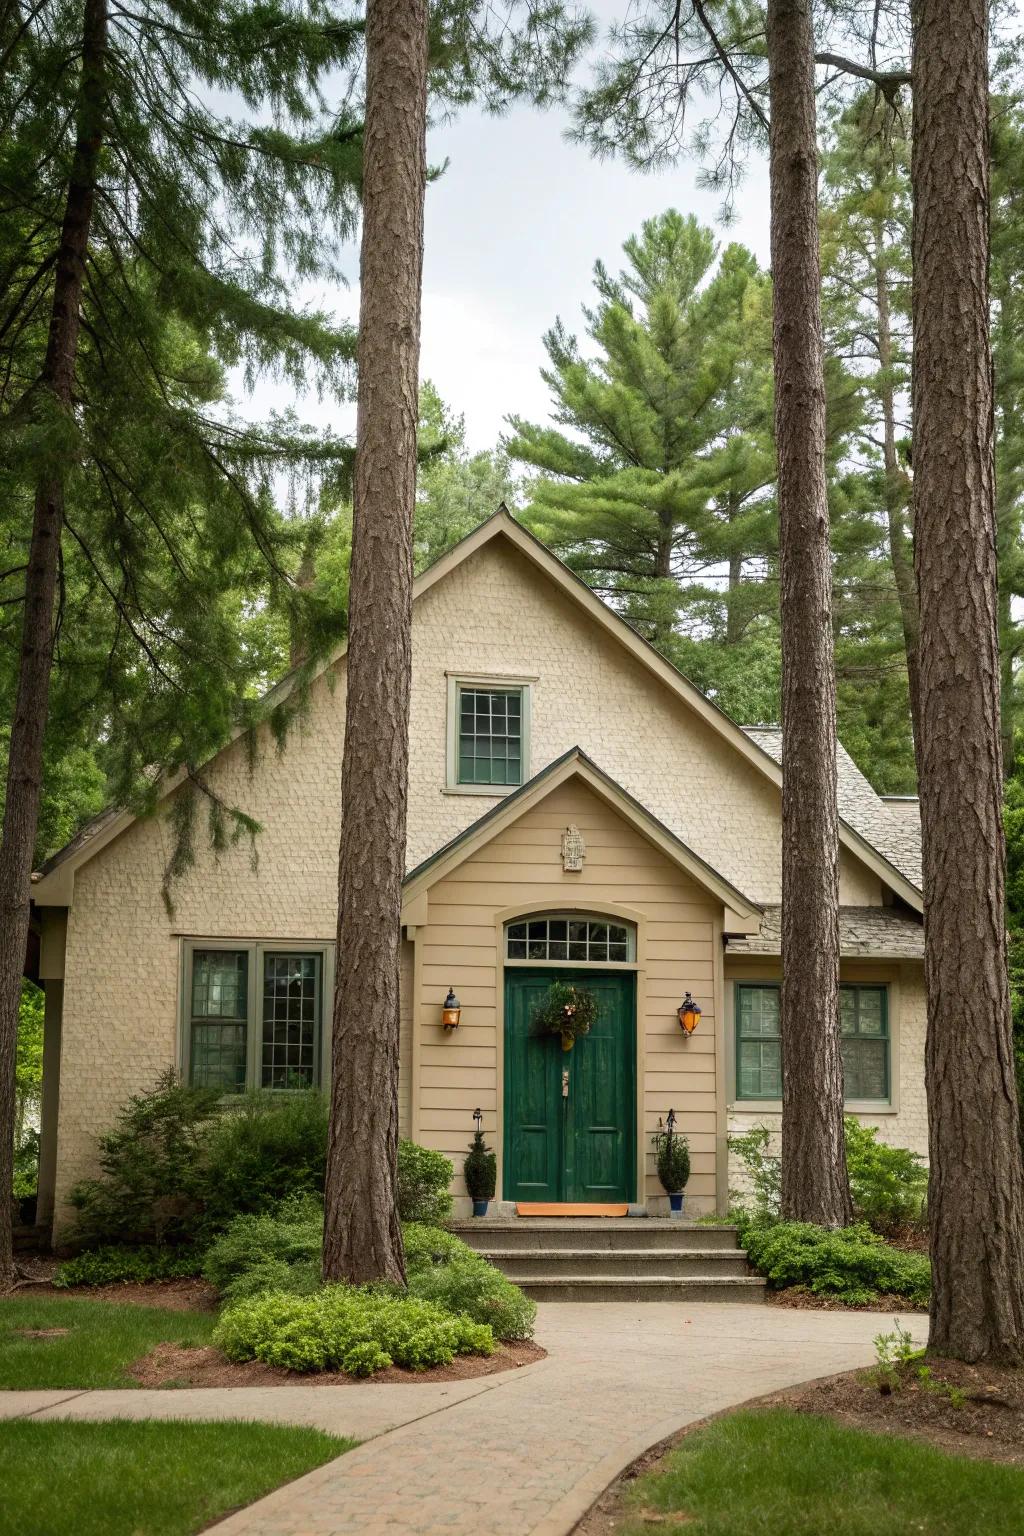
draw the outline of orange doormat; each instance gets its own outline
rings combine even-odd
[[[628,1209],[628,1204],[602,1204],[542,1202],[517,1202],[516,1211],[518,1216],[527,1217],[626,1217]]]

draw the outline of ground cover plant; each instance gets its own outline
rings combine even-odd
[[[653,1528],[686,1531],[687,1536],[733,1536],[740,1531],[756,1531],[759,1536],[815,1536],[826,1529],[833,1536],[866,1536],[911,1531],[920,1536],[996,1536],[1019,1527],[1024,1498],[1024,1470],[946,1455],[925,1445],[894,1437],[864,1433],[813,1415],[774,1410],[731,1414],[687,1436],[648,1473],[636,1480],[606,1514],[589,1516],[581,1528],[582,1536],[597,1536],[613,1529],[621,1536],[639,1536]]]
[[[0,1389],[108,1388],[137,1386],[127,1369],[159,1343],[174,1343],[188,1348],[210,1344],[216,1319],[212,1315],[82,1299],[42,1296],[0,1299]]]
[[[137,1247],[106,1245],[94,1249],[89,1249],[61,1263],[54,1274],[52,1283],[56,1288],[95,1287],[127,1282],[139,1283],[195,1276],[201,1272],[202,1256],[196,1248],[147,1245]]]
[[[274,1290],[228,1304],[217,1323],[212,1340],[232,1362],[260,1360],[269,1365],[301,1372],[343,1371],[354,1376],[366,1376],[395,1365],[419,1371],[450,1363],[456,1355],[494,1353],[494,1335],[489,1327],[424,1300],[390,1294],[386,1290],[329,1285],[308,1296],[289,1295]]]
[[[4,1426],[5,1470],[0,1476],[0,1533],[22,1536],[51,1536],[58,1531],[74,1532],[76,1536],[191,1536],[234,1509],[247,1505],[283,1484],[344,1453],[355,1443],[313,1429],[228,1422],[115,1421],[98,1423],[13,1421]]]
[[[927,1306],[931,1280],[930,1262],[925,1255],[905,1252],[891,1246],[865,1224],[834,1230],[803,1223],[752,1223],[745,1228],[740,1239],[754,1268],[765,1277],[773,1290],[801,1287],[813,1295],[835,1297],[849,1305],[870,1305],[881,1294],[903,1298],[912,1306]]]

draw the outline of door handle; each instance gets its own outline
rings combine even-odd
[[[569,1072],[566,1068],[562,1073],[562,1098],[567,1099],[569,1095]]]

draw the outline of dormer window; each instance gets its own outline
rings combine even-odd
[[[529,717],[530,689],[528,680],[502,678],[450,677],[448,709],[448,789],[468,793],[504,793],[521,785],[529,776]]]

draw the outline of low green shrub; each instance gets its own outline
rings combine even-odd
[[[495,1337],[504,1340],[532,1338],[536,1315],[536,1304],[479,1254],[453,1234],[437,1228],[410,1223],[403,1228],[409,1294],[439,1304],[454,1313],[463,1314],[492,1328]]]
[[[203,1275],[224,1295],[253,1295],[256,1289],[293,1289],[287,1282],[287,1270],[297,1266],[314,1266],[319,1279],[319,1258],[324,1237],[324,1207],[311,1195],[300,1196],[281,1202],[275,1211],[236,1217],[207,1249],[203,1264]],[[268,1279],[273,1275],[272,1283],[256,1287],[252,1277],[260,1272]],[[235,1289],[243,1283],[243,1290]]]
[[[449,1363],[458,1354],[491,1354],[494,1348],[494,1337],[488,1326],[451,1314],[427,1301],[342,1286],[327,1286],[307,1298],[270,1291],[227,1306],[214,1331],[214,1343],[233,1361],[255,1360],[301,1372],[336,1370],[364,1377],[395,1363],[417,1371]]]
[[[459,1260],[411,1274],[408,1278],[409,1294],[443,1307],[452,1314],[466,1316],[491,1328],[495,1337],[504,1341],[532,1338],[536,1316],[536,1304],[494,1267],[475,1254],[472,1261]]]
[[[51,1282],[57,1287],[98,1286],[126,1282],[141,1282],[194,1276],[200,1273],[202,1258],[195,1249],[151,1246],[140,1247],[108,1246],[88,1250],[60,1264]]]
[[[409,1140],[400,1140],[398,1150],[398,1179],[397,1200],[400,1218],[404,1222],[417,1222],[439,1225],[451,1216],[452,1200],[449,1187],[454,1171],[452,1162],[441,1153],[421,1146]]]
[[[921,1226],[927,1193],[928,1174],[924,1160],[918,1153],[878,1141],[878,1128],[864,1125],[848,1115],[844,1121],[847,1165],[851,1191],[856,1213],[879,1232],[894,1231],[911,1226]]]
[[[773,1290],[799,1286],[814,1294],[835,1296],[850,1305],[863,1305],[874,1300],[879,1293],[898,1295],[914,1306],[926,1306],[930,1292],[930,1264],[926,1256],[894,1249],[864,1223],[835,1231],[806,1223],[750,1222],[740,1239],[754,1268],[765,1277]]]

